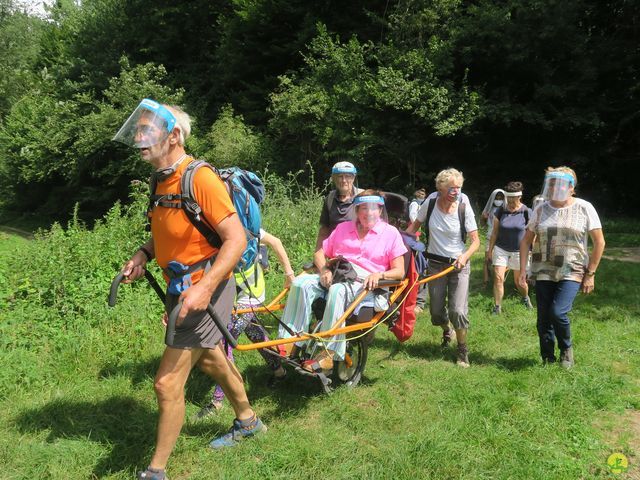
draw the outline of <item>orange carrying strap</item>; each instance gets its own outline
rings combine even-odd
[[[284,339],[276,339],[267,341],[248,344],[239,344],[236,349],[242,351],[246,351],[278,346],[313,339],[321,339],[347,333],[375,328],[381,321],[387,312],[377,312],[370,321],[351,325],[345,325],[346,321],[358,305],[366,296],[370,292],[363,290],[356,297],[341,317],[332,326],[329,330],[318,332],[312,334],[308,333]],[[413,281],[411,285],[408,279],[403,280],[387,286],[396,287],[391,294],[389,301],[392,304],[404,294],[400,304],[404,302],[411,289],[446,275],[452,271],[455,267],[451,266],[442,271],[420,280]],[[236,313],[263,312],[279,310],[284,308],[284,303],[276,303],[276,300],[280,301],[286,294],[289,289],[284,289],[268,306],[252,309],[247,309],[237,310]]]

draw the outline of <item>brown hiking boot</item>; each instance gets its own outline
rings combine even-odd
[[[456,334],[454,329],[452,328],[447,329],[449,330],[443,331],[441,346],[443,348],[449,347],[450,343],[456,339]]]
[[[468,356],[468,349],[466,344],[458,344],[457,351],[457,359],[456,364],[461,367],[466,368],[470,367]]]
[[[569,369],[573,367],[574,366],[574,362],[573,351],[572,347],[569,347],[569,348],[565,350],[560,353],[560,366],[565,369]]]

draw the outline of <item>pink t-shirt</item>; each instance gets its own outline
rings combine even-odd
[[[366,235],[363,240],[359,239],[355,222],[347,221],[337,225],[328,238],[323,241],[323,250],[326,256],[331,258],[340,256],[372,273],[389,270],[392,260],[404,254],[407,250],[397,229],[383,221],[378,222]]]

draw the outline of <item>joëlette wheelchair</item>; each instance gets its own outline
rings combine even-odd
[[[241,344],[229,333],[226,322],[221,320],[211,304],[206,308],[228,344],[240,352],[260,349],[279,358],[284,366],[288,366],[300,374],[318,379],[324,391],[329,394],[336,386],[343,385],[350,387],[355,386],[361,381],[368,357],[368,349],[377,328],[384,324],[391,328],[400,317],[399,312],[412,289],[416,289],[421,285],[446,275],[455,268],[450,266],[437,274],[412,280],[407,277],[400,281],[385,280],[379,282],[379,288],[389,289],[388,308],[384,311],[374,311],[373,307],[364,306],[360,308],[357,315],[353,314],[369,292],[365,290],[360,291],[346,309],[344,313],[328,330],[307,332],[291,332],[292,336],[288,338],[279,338],[257,343]],[[303,365],[311,359],[313,352],[319,351],[330,338],[345,333],[346,351],[343,361],[334,361],[332,371],[328,372],[318,368],[310,370]],[[282,325],[275,313],[284,309],[288,289],[283,289],[271,302],[258,307],[234,309],[235,314],[255,313],[272,315]],[[167,343],[171,343],[175,332],[176,320],[182,304],[178,303],[168,317],[165,339]],[[396,194],[385,194],[385,201],[392,200],[392,209],[399,217],[405,210],[406,198]],[[109,306],[115,305],[119,285],[123,279],[122,272],[113,279],[109,297]],[[150,272],[145,270],[145,277],[164,304],[165,293]],[[405,272],[409,272],[408,265],[414,260],[411,251],[404,255]],[[315,303],[313,307],[316,318],[322,318],[322,304]],[[304,347],[297,349],[296,355],[290,355],[292,344],[304,342]]]

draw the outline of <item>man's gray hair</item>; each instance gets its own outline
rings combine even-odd
[[[179,141],[180,146],[184,146],[186,139],[190,136],[191,130],[191,119],[189,115],[180,107],[175,105],[165,105],[174,115],[176,119],[176,127],[180,130]]]

